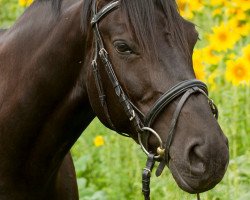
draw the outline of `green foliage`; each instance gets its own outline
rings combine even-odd
[[[22,13],[24,9],[19,6],[18,4],[18,0],[0,0],[0,28],[6,28],[10,27],[11,24],[13,24],[14,20]]]

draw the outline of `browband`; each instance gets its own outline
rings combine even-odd
[[[107,13],[111,12],[111,11],[119,6],[119,1],[116,1],[112,2],[106,5],[99,11],[98,12],[97,14],[96,12],[91,21],[91,24],[92,26],[101,20]],[[94,8],[95,10],[97,9],[95,8]]]

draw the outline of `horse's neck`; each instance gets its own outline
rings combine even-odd
[[[0,36],[4,34],[7,30],[8,29],[0,29]]]
[[[93,117],[92,111],[89,105],[85,85],[79,81],[84,79],[85,69],[81,66],[83,65],[84,39],[80,27],[80,14],[82,5],[78,3],[74,5],[66,11],[62,11],[59,17],[55,13],[51,14],[51,9],[50,2],[44,2],[39,5],[38,3],[28,10],[20,19],[8,32],[8,34],[0,44],[0,149],[1,161],[5,158],[5,162],[0,162],[0,180],[4,176],[10,176],[16,173],[15,170],[24,169],[23,173],[28,172],[31,178],[47,178],[58,166],[67,152],[73,144],[85,127],[89,124]],[[10,175],[2,174],[6,169]]]

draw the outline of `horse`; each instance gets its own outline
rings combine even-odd
[[[228,142],[216,119],[217,108],[209,98],[206,85],[196,79],[192,65],[192,52],[198,37],[195,25],[180,17],[175,0],[120,0],[116,1],[104,0],[36,0],[11,27],[2,34],[0,38],[0,200],[78,200],[78,195],[75,171],[69,150],[90,122],[97,116],[105,126],[123,135],[130,137],[139,144],[148,157],[148,164],[144,174],[148,177],[155,161],[159,161],[157,176],[161,174],[165,166],[169,168],[178,186],[185,191],[191,193],[200,193],[212,188],[222,180],[228,164],[229,157]],[[144,181],[144,196],[148,199],[148,183]]]
[[[0,29],[0,36],[4,34],[5,33],[7,29]]]

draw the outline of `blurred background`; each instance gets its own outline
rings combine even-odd
[[[214,100],[218,106],[220,113],[219,122],[224,132],[229,139],[230,153],[230,163],[226,174],[222,182],[213,189],[200,195],[202,200],[250,200],[250,194],[250,75],[250,0],[177,0],[181,15],[185,18],[195,23],[200,36],[194,52],[193,59],[194,66],[197,78],[207,83],[209,87],[210,95]],[[78,185],[81,200],[142,200],[141,189],[141,173],[145,163],[146,158],[138,145],[130,139],[122,137],[106,128],[96,118],[84,132],[71,151],[73,155],[78,178]],[[165,170],[163,176],[157,178],[153,175],[151,183],[152,196],[152,200],[161,200],[166,199],[175,200],[191,200],[196,199],[196,195],[191,195],[184,192],[179,189],[168,170]],[[32,2],[32,0],[0,0],[0,28],[9,28],[21,14]]]

